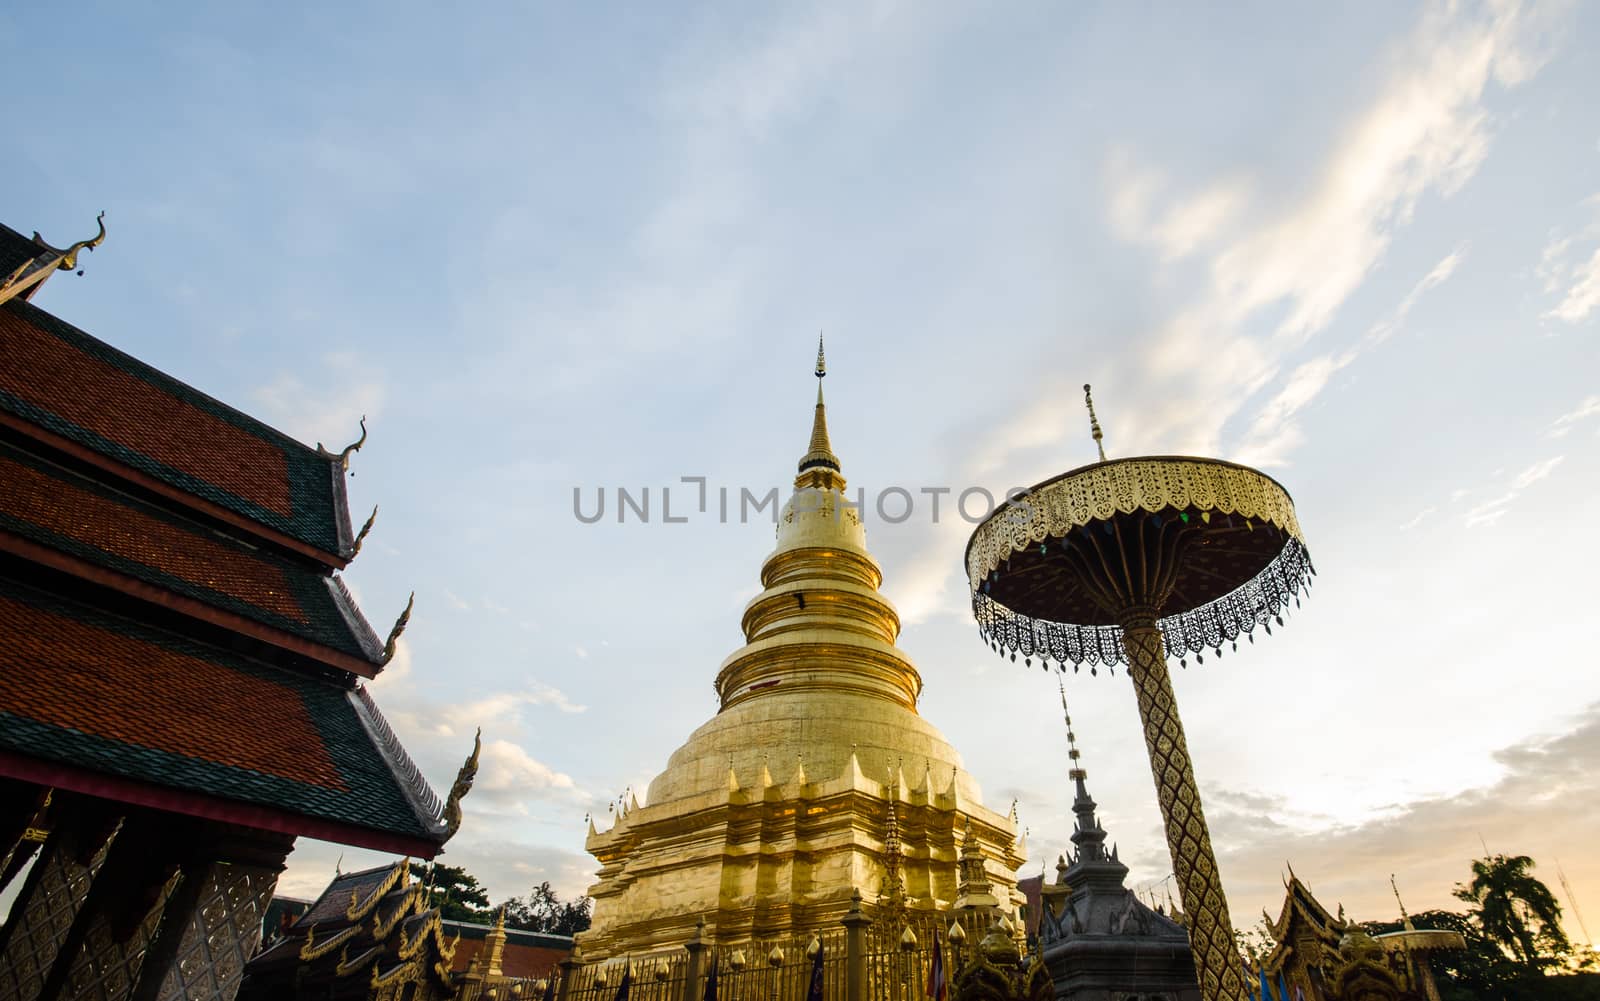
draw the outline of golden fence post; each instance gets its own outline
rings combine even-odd
[[[701,955],[707,947],[704,941],[705,924],[703,916],[697,923],[694,935],[685,947],[688,953],[684,971],[684,981],[680,1001],[699,1001],[700,996],[699,983],[701,976]]]
[[[867,985],[865,947],[865,931],[873,922],[861,911],[862,897],[857,888],[852,894],[850,908],[841,921],[846,929],[846,983],[845,1001],[868,1001]]]
[[[560,975],[557,988],[556,1001],[570,1001],[572,984],[578,970],[582,968],[582,963],[570,955],[559,962]]]

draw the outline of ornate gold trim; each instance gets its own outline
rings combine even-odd
[[[318,944],[313,941],[313,931],[309,930],[306,939],[299,953],[299,958],[303,961],[311,961],[331,953],[353,939],[360,930],[360,925],[351,925]]]
[[[1013,660],[1021,653],[1028,667],[1036,657],[1044,667],[1087,664],[1111,667],[1126,662],[1121,625],[1095,625],[1039,619],[1017,613],[989,597],[983,584],[1011,555],[1090,524],[1141,511],[1154,515],[1171,508],[1197,513],[1208,522],[1214,513],[1274,525],[1286,534],[1282,550],[1257,575],[1233,591],[1206,604],[1158,619],[1167,655],[1178,657],[1182,667],[1190,655],[1201,663],[1206,652],[1218,655],[1261,626],[1269,633],[1315,574],[1289,494],[1274,479],[1247,467],[1216,460],[1188,457],[1144,457],[1093,464],[1037,485],[993,513],[973,533],[966,554],[973,613],[984,641]]]
[[[365,901],[360,900],[358,894],[353,889],[351,902],[346,912],[347,919],[353,921],[363,920],[384,896],[392,890],[401,880],[409,877],[410,858],[406,858],[392,867],[390,871],[369,895]]]
[[[1170,508],[1218,512],[1271,523],[1304,543],[1291,499],[1284,488],[1268,476],[1250,468],[1217,460],[1189,457],[1142,457],[1099,462],[1038,484],[992,513],[974,532],[965,555],[970,591],[975,594],[984,578],[1012,554],[1096,521],[1141,510],[1154,514]]]

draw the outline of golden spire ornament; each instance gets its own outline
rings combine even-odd
[[[1103,434],[1095,413],[1090,384],[1084,384],[1085,401],[1089,414],[1091,431],[1091,435],[1096,445],[1099,456],[1099,461],[1104,462],[1108,460],[1103,445]]]

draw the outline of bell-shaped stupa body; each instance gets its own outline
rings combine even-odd
[[[681,946],[703,918],[708,939],[726,943],[834,927],[858,890],[870,906],[917,911],[952,909],[963,895],[962,850],[982,856],[993,899],[1013,917],[1020,901],[1014,873],[1026,858],[1014,817],[984,808],[979,788],[946,738],[916,712],[922,681],[917,669],[896,645],[901,623],[893,605],[877,591],[882,578],[829,442],[820,385],[812,435],[791,499],[778,515],[777,544],[762,566],[763,591],[744,609],[745,644],[725,660],[716,678],[720,711],[691,735],[650,785],[645,806],[629,803],[606,832],[591,832],[585,847],[600,862],[591,929],[578,939],[586,959]]]

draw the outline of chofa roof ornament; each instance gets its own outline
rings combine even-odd
[[[442,819],[445,825],[444,841],[448,841],[460,828],[462,821],[461,801],[470,790],[478,770],[481,750],[481,727],[475,733],[473,752],[462,765],[450,790],[442,812]]]
[[[359,421],[361,433],[358,439],[338,453],[334,453],[326,449],[321,442],[317,442],[317,454],[326,459],[337,461],[341,469],[347,471],[349,467],[350,456],[355,452],[360,450],[366,441],[368,432],[365,423],[364,414]]]
[[[84,249],[92,251],[104,242],[106,231],[103,220],[106,212],[102,211],[97,216],[98,234],[90,239],[76,242],[65,249],[56,248],[45,242],[39,232],[34,231],[32,238],[34,242],[42,248],[58,255],[60,259],[56,266],[58,270],[71,271],[77,268],[77,254]]]

